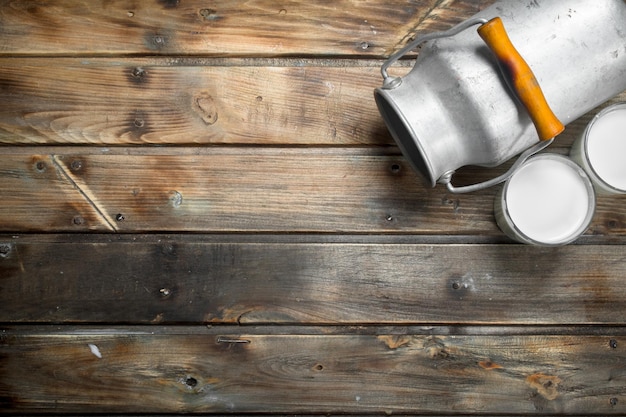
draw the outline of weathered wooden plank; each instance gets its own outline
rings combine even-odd
[[[417,413],[413,413],[403,412],[401,413],[391,413],[395,417],[413,417],[417,415],[421,417],[465,417],[474,416],[477,414],[460,413],[447,413],[443,414],[439,413]],[[265,417],[319,417],[320,414],[313,414],[309,413],[260,413]],[[231,412],[221,413],[194,413],[195,416],[226,417],[250,417],[251,413],[235,413]],[[324,417],[342,417],[348,415],[354,417],[371,417],[373,413],[363,412],[352,412],[339,414],[331,413],[324,413]],[[171,417],[184,415],[186,414],[164,413],[141,413],[141,417]],[[97,417],[136,417],[138,414],[118,413],[99,413]],[[490,415],[493,417],[519,417],[519,414],[501,413]],[[42,414],[32,413],[20,413],[18,414],[22,417],[40,417]],[[72,417],[93,417],[93,415],[86,413],[72,413]]]
[[[77,231],[104,226],[122,232],[155,231],[253,232],[400,233],[474,235],[502,236],[493,218],[493,198],[497,188],[471,194],[450,195],[444,187],[426,188],[395,149],[275,148],[248,147],[208,148],[36,148],[7,148],[0,158],[0,166],[9,167],[0,184],[0,194],[16,196],[0,201],[0,216],[11,220],[0,225],[0,230],[11,232],[30,230],[50,231],[55,230]],[[626,232],[622,197],[599,197],[596,215],[589,233],[619,236]],[[67,204],[67,193],[71,193],[70,200],[87,200],[90,204],[84,214],[72,212],[70,218],[80,214],[83,219],[76,224],[68,220],[68,212],[56,209]],[[31,152],[55,152],[46,156],[54,167],[54,177],[37,171]],[[500,170],[474,170],[478,180],[495,176]],[[49,192],[61,180],[66,193]],[[41,214],[32,219],[33,211]]]
[[[373,89],[381,85],[380,61],[321,61],[277,60],[264,62],[185,59],[6,59],[0,59],[0,143],[14,144],[235,144],[380,145],[393,144],[373,99]],[[569,127],[554,146],[568,147],[597,109]],[[405,74],[409,68],[405,65],[395,71]],[[613,101],[626,100],[626,92]]]
[[[435,336],[424,334],[380,335],[247,335],[245,329],[233,334],[220,334],[220,330],[206,329],[206,334],[152,334],[148,331],[120,332],[109,328],[59,333],[23,334],[17,329],[3,331],[0,343],[0,387],[3,412],[91,412],[160,413],[164,412],[383,413],[446,413],[587,414],[623,414],[626,406],[622,395],[626,386],[624,371],[626,360],[623,337],[524,335],[496,336],[461,335],[455,336]]]
[[[401,1],[360,1],[344,0],[329,2],[310,2],[290,1],[278,3],[271,1],[178,1],[132,2],[122,1],[60,0],[53,2],[31,2],[3,1],[0,5],[1,53],[17,55],[61,55],[138,54],[275,56],[300,54],[311,55],[385,55],[437,2],[433,0]],[[459,1],[468,6],[452,8],[449,13],[464,13],[477,7],[475,1]]]
[[[576,245],[548,250],[522,245],[434,245],[379,243],[280,243],[261,240],[241,243],[198,237],[142,236],[133,235],[110,241],[106,236],[77,238],[72,236],[40,242],[38,238],[3,238],[0,242],[0,322],[119,323],[235,323],[248,324],[281,323],[350,324],[371,323],[400,325],[466,323],[474,324],[617,325],[626,322],[626,290],[622,284],[626,271],[626,254],[620,245]]]
[[[51,156],[35,152],[31,154],[2,158],[0,165],[0,189],[2,211],[0,228],[4,230],[19,230],[28,231],[32,230],[61,231],[77,230],[112,231],[113,229],[96,209],[80,191],[75,188],[58,162]]]
[[[0,59],[0,143],[17,144],[198,144],[252,144],[376,145],[393,143],[376,108],[372,91],[383,83],[378,62],[368,61],[366,66],[353,62],[354,68],[338,62],[339,67],[325,66],[321,61],[300,65],[295,61],[290,61],[293,66],[230,66],[222,60],[213,66],[201,66],[202,62],[189,66],[176,62],[169,64],[159,59],[101,60],[58,59]]]
[[[457,204],[441,190],[424,190],[416,176],[403,164],[400,155],[388,155],[387,151],[285,148],[234,148],[152,149],[133,148],[117,149],[56,149],[59,153],[50,157],[68,179],[65,187],[76,186],[76,196],[85,196],[111,227],[118,231],[165,231],[346,232],[408,232],[431,233],[444,230],[454,233],[498,232],[487,199],[474,196],[463,212],[464,198]],[[46,208],[48,204],[34,190],[0,202],[0,214],[12,218],[11,222],[0,226],[5,231],[32,230],[41,224],[38,219],[32,220],[30,213],[39,209],[55,219],[55,224],[67,224],[67,230],[77,230],[76,225],[65,221],[67,214]],[[5,194],[32,181],[39,173],[33,171],[29,155],[0,155],[1,166],[13,166],[12,175],[0,184],[0,193]],[[47,188],[47,181],[33,182],[34,187]],[[65,196],[61,195],[52,207],[65,203]],[[80,227],[90,227],[86,220]]]
[[[142,2],[113,1],[59,0],[52,2],[21,2],[5,0],[0,3],[0,53],[16,55],[69,55],[138,54],[270,56],[291,55],[358,55],[381,56],[388,55],[405,36],[423,23],[426,30],[442,30],[470,16],[490,2],[482,0],[437,1],[433,0],[405,1],[359,1],[347,0],[316,2],[287,1],[279,3],[267,0],[206,2],[202,0]]]
[[[436,4],[413,28],[397,46],[398,51],[406,43],[412,40],[419,35],[446,30],[462,22],[481,10],[492,4],[495,0],[469,0],[465,1],[449,0],[439,0]]]

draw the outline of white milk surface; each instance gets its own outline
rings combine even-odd
[[[595,173],[599,177],[606,183],[615,188],[626,191],[626,106],[617,108],[603,115],[594,121],[588,133],[587,140],[587,150],[589,162]]]
[[[577,234],[585,221],[589,210],[589,193],[584,181],[576,169],[557,159],[537,158],[530,160],[521,167],[509,181],[506,196],[506,202],[509,216],[520,232],[532,239],[547,244],[557,244],[566,240]]]

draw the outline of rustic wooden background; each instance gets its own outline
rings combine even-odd
[[[191,0],[127,1],[105,0],[3,1],[0,7],[0,414],[177,414],[181,413],[356,414],[626,414],[626,198],[600,196],[592,226],[576,244],[555,249],[515,245],[498,230],[493,217],[493,189],[466,195],[451,195],[442,187],[426,188],[399,153],[376,110],[372,90],[381,84],[379,65],[417,33],[448,29],[492,2],[479,0],[200,1]],[[549,151],[565,153],[597,109],[570,125]],[[468,168],[464,175],[473,180],[497,175],[503,170]],[[410,58],[393,68],[399,75],[411,68]]]

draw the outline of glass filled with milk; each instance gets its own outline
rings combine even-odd
[[[590,122],[583,133],[576,141],[571,149],[570,156],[585,169],[599,194],[626,194],[626,101],[609,106],[597,114]]]
[[[524,243],[545,246],[557,246],[571,243],[586,231],[593,217],[595,209],[595,193],[591,181],[582,168],[568,157],[551,153],[546,153],[533,156],[523,163],[506,182],[498,194],[494,204],[496,220],[502,231],[514,240]]]

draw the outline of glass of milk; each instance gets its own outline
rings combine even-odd
[[[601,194],[626,194],[626,101],[609,106],[597,114],[590,122],[583,133],[575,142],[570,151],[571,158],[581,165],[592,180],[597,192]]]
[[[592,183],[582,168],[566,156],[550,153],[542,153],[530,158],[518,168],[499,191],[494,204],[496,220],[502,231],[514,240],[524,243],[545,246],[556,246],[571,243],[586,231],[592,219],[595,209],[595,194]]]

